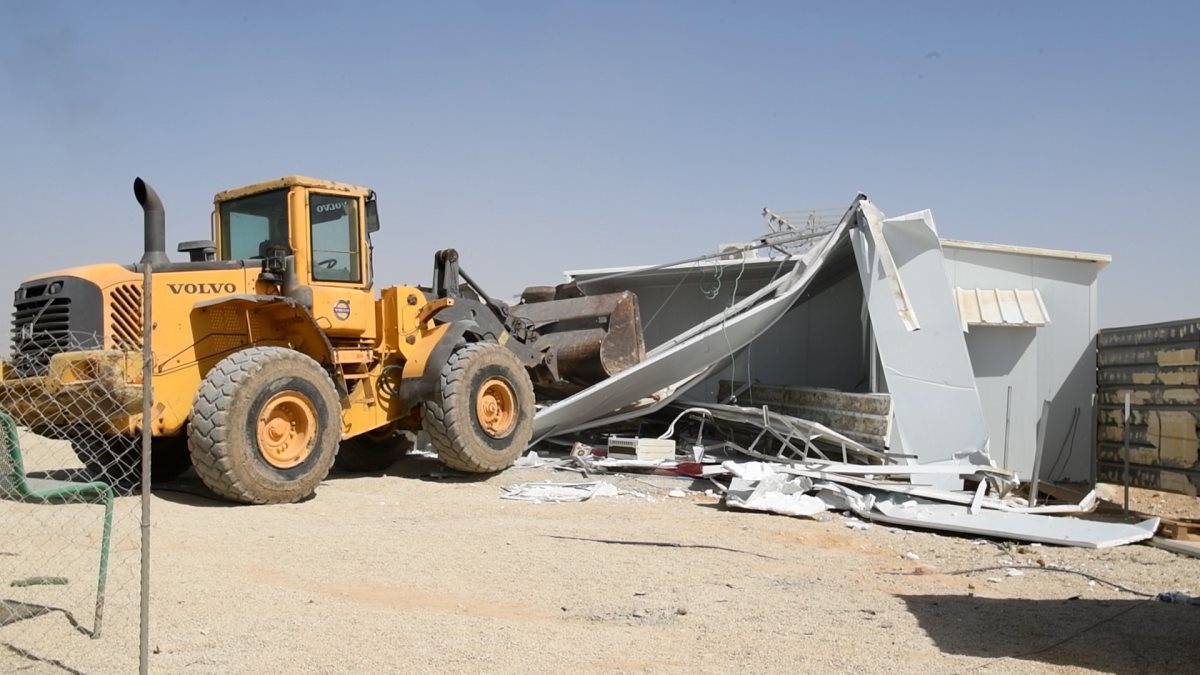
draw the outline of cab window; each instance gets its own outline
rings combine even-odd
[[[360,276],[357,198],[313,193],[309,197],[311,233],[312,278],[317,281],[360,282]]]
[[[220,244],[219,260],[239,260],[263,257],[265,249],[271,245],[289,246],[287,204],[287,192],[282,189],[222,202],[219,207],[220,230],[219,234]]]

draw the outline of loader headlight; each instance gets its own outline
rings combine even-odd
[[[62,290],[64,284],[61,280],[51,283],[48,289],[48,294],[53,295],[57,293]]]

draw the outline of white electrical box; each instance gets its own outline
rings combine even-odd
[[[653,461],[675,459],[676,442],[672,439],[632,438],[611,436],[608,440],[608,451],[634,451],[637,459]]]

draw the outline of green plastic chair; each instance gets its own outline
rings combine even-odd
[[[0,410],[0,437],[5,446],[0,453],[0,498],[23,503],[43,504],[82,503],[103,503],[105,507],[94,623],[91,638],[100,638],[107,575],[114,503],[114,492],[108,484],[100,481],[84,483],[27,477],[25,473],[16,422],[6,413]]]

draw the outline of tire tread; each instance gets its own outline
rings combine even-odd
[[[297,359],[306,360],[323,372],[323,368],[314,360],[300,352],[281,347],[252,347],[235,353],[218,363],[206,376],[198,392],[192,409],[189,448],[195,470],[207,487],[220,496],[233,501],[251,504],[275,503],[281,500],[265,498],[240,479],[230,456],[231,448],[228,422],[230,405],[240,385],[253,375],[278,362]],[[284,501],[296,502],[308,495],[299,492]],[[333,386],[332,379],[325,373],[329,388]]]

